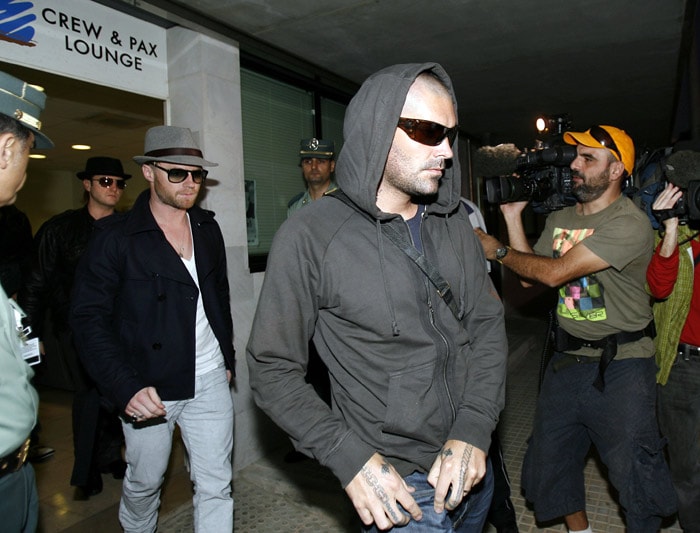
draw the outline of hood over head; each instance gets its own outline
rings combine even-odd
[[[451,94],[456,114],[457,106],[451,81],[444,69],[437,63],[396,64],[376,72],[365,81],[348,106],[344,122],[344,143],[336,165],[336,181],[345,194],[372,217],[380,219],[394,217],[380,211],[376,204],[376,195],[407,94],[417,77],[424,72],[432,72],[442,81]],[[443,213],[452,212],[459,204],[461,182],[456,139],[452,148],[454,154],[453,159],[448,161],[436,196],[432,197],[428,211]]]

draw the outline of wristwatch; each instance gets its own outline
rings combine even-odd
[[[495,255],[495,259],[500,263],[502,263],[503,258],[504,259],[508,252],[510,248],[508,246],[504,246],[496,249]]]

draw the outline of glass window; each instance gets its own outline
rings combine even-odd
[[[299,165],[299,144],[301,139],[315,136],[334,140],[337,152],[342,145],[342,126],[346,105],[327,98],[318,98],[321,109],[314,108],[315,95],[313,91],[283,82],[242,67],[241,72],[242,115],[245,185],[247,204],[247,220],[249,264],[251,271],[262,271],[275,233],[286,218],[288,201],[304,190],[305,186]],[[321,117],[320,126],[324,133],[315,133],[316,113]]]

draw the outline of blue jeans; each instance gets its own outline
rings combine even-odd
[[[410,520],[406,526],[400,527],[395,527],[392,531],[404,533],[424,533],[428,532],[439,533],[481,533],[484,527],[493,495],[493,474],[491,464],[488,460],[486,473],[483,480],[465,497],[456,509],[438,514],[433,510],[435,489],[427,482],[427,474],[416,472],[404,478],[407,484],[416,489],[412,496],[423,512],[423,516],[420,521]],[[378,533],[378,530],[374,524],[368,527],[363,526],[363,531],[367,533]]]
[[[669,516],[676,511],[676,498],[663,453],[664,441],[661,437],[656,418],[655,358],[613,360],[605,372],[605,392],[600,392],[592,385],[598,373],[598,363],[577,363],[554,370],[558,362],[567,357],[556,352],[546,370],[537,404],[533,431],[523,463],[522,482],[526,498],[533,503],[538,521],[548,521],[585,509],[584,467],[591,444],[595,446],[608,471],[609,480],[618,491],[628,531],[638,533],[657,532],[663,516]]]
[[[179,426],[188,454],[190,465],[190,477],[194,485],[194,530],[198,533],[220,533],[233,531],[232,465],[233,431],[234,415],[232,399],[224,367],[195,378],[195,395],[193,399],[177,401],[163,401],[167,414],[165,418],[141,424],[123,423],[124,434],[126,442],[126,456],[127,468],[124,480],[119,513],[120,522],[125,532],[150,533],[156,529],[161,487],[167,467],[172,445],[172,436],[175,424]]]
[[[668,441],[669,462],[674,485],[679,499],[679,520],[684,532],[700,532],[700,357],[685,357],[679,356],[673,366],[667,384],[659,387],[659,421],[662,432]]]

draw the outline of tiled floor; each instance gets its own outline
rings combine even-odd
[[[237,473],[234,482],[236,514],[236,531],[244,533],[274,533],[281,532],[340,533],[358,532],[359,528],[354,512],[338,483],[332,475],[312,461],[289,464],[281,460],[285,450],[280,450],[279,454],[264,459]],[[42,441],[56,449],[56,457],[36,466],[41,505],[40,532],[93,532],[114,533],[121,531],[117,519],[120,482],[104,475],[104,492],[86,501],[74,501],[69,481],[72,464],[72,449],[70,423],[70,394],[52,389],[41,390]],[[566,532],[562,523],[538,525],[520,493],[520,467],[531,425],[536,395],[544,321],[531,319],[509,320],[509,340],[511,348],[506,410],[503,414],[500,433],[513,488],[513,499],[521,532]],[[183,466],[182,446],[175,446],[163,495],[159,533],[176,533],[192,531],[191,506],[191,486]],[[589,517],[595,532],[623,532],[624,528],[618,507],[596,461],[592,457],[586,469]],[[678,524],[671,522],[661,530],[668,533],[681,533]]]
[[[74,501],[74,488],[69,485],[73,461],[73,453],[71,423],[71,407],[72,395],[68,392],[56,389],[40,389],[40,400],[41,442],[56,449],[55,456],[43,463],[35,464],[40,502],[40,533],[64,532],[69,533],[117,533],[122,531],[117,520],[117,514],[122,481],[113,479],[110,475],[103,475],[104,488],[102,493],[84,501]],[[166,513],[192,498],[189,477],[184,470],[182,445],[175,445],[171,463],[163,494],[162,512]]]

